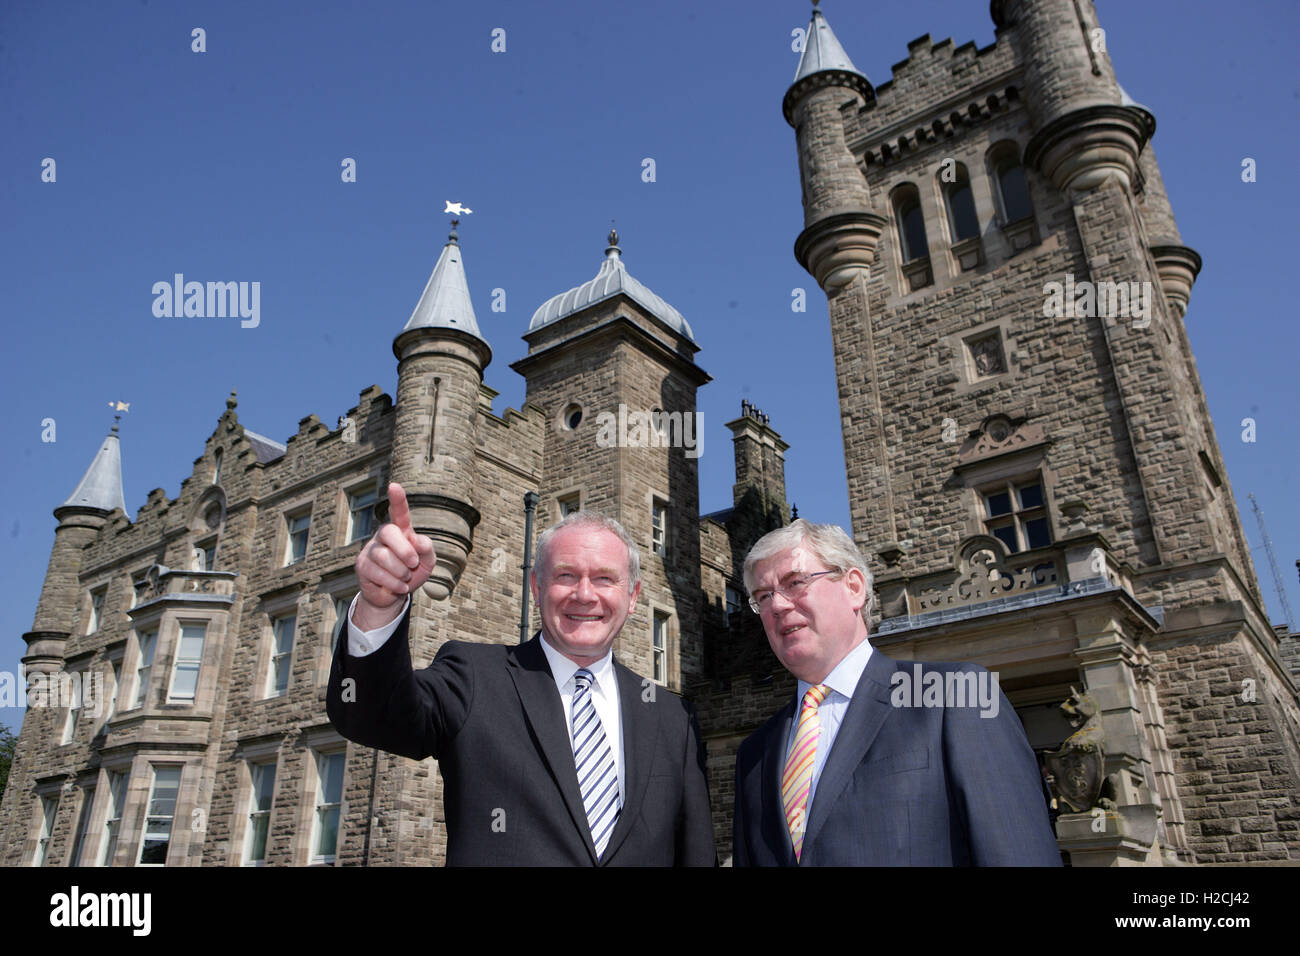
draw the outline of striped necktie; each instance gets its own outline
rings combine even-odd
[[[590,691],[593,675],[584,667],[575,672],[576,687],[572,703],[572,740],[579,787],[597,857],[603,854],[619,813],[619,787],[614,757],[594,705]]]
[[[803,698],[795,739],[788,756],[782,778],[782,795],[787,824],[791,835],[796,860],[800,859],[807,820],[807,806],[820,732],[820,720],[818,708],[830,691],[824,683],[809,688]]]

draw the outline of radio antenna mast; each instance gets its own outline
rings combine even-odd
[[[1287,598],[1283,582],[1269,535],[1267,531],[1262,511],[1257,504],[1255,497],[1252,492],[1248,496],[1251,502],[1263,540],[1275,587],[1287,623],[1288,633],[1295,633],[1297,629],[1293,613]]]

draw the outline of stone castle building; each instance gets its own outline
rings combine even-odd
[[[993,0],[997,40],[983,50],[920,38],[879,88],[857,69],[817,8],[783,110],[796,135],[806,222],[794,254],[828,295],[854,535],[876,572],[875,647],[898,659],[973,660],[997,673],[1037,752],[1055,751],[1073,731],[1058,707],[1077,688],[1097,704],[1110,805],[1055,816],[1059,844],[1076,866],[1300,860],[1300,699],[1266,613],[1182,321],[1201,260],[1180,238],[1150,143],[1156,120],[1118,86],[1090,0]],[[720,856],[728,857],[735,748],[794,691],[744,604],[740,565],[754,539],[788,520],[782,435],[748,402],[732,423],[736,477],[732,508],[699,514],[697,460],[672,436],[709,380],[686,318],[628,273],[614,233],[597,277],[542,304],[528,324],[524,408],[496,415],[484,376],[492,352],[477,326],[454,230],[410,319],[396,336],[397,398],[370,386],[336,429],[309,415],[283,446],[240,425],[234,394],[175,500],[155,488],[133,521],[125,516],[116,425],[71,497],[56,509],[55,543],[24,659],[31,690],[103,685],[102,698],[60,695],[28,709],[0,816],[0,863],[57,865],[423,864],[441,861],[444,838],[437,767],[344,742],[325,719],[324,691],[338,618],[357,588],[352,563],[382,513],[389,479],[407,488],[415,527],[435,538],[439,573],[416,599],[411,656],[424,664],[444,639],[519,640],[527,495],[536,494],[536,532],[573,507],[600,509],[620,519],[643,547],[643,596],[615,646],[625,664],[696,703],[706,741]],[[623,442],[598,441],[598,421],[624,414]]]

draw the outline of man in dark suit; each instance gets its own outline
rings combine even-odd
[[[977,665],[895,662],[872,648],[868,640],[873,581],[859,550],[841,528],[798,520],[761,538],[745,559],[744,580],[775,655],[799,681],[797,695],[742,744],[737,757],[733,855],[735,866],[816,865],[1061,865],[1046,811],[1039,771],[1019,719],[989,672]]]
[[[616,521],[588,513],[573,514],[541,536],[530,586],[543,618],[540,634],[522,645],[444,643],[429,668],[413,671],[408,642],[410,595],[426,581],[436,562],[432,541],[413,532],[404,491],[396,483],[389,485],[390,519],[356,559],[360,589],[334,655],[326,707],[333,725],[348,739],[415,759],[434,756],[443,777],[449,865],[716,865],[703,753],[694,717],[678,696],[638,676],[612,659],[612,645],[640,596],[639,561],[635,545]]]

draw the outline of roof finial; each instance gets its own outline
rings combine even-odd
[[[621,256],[621,249],[618,244],[619,242],[619,236],[614,226],[614,220],[611,218],[611,229],[607,238],[609,244],[605,250],[607,257],[614,255]]]
[[[111,428],[111,435],[117,435],[119,431],[119,425],[121,416],[120,414],[116,414],[114,419],[114,423]]]
[[[229,411],[234,411],[237,405],[237,392],[233,388],[230,394],[226,401],[226,406]]]
[[[451,222],[452,229],[448,237],[448,241],[454,244],[458,244],[458,233],[457,228],[460,222],[459,218],[454,218]]]

